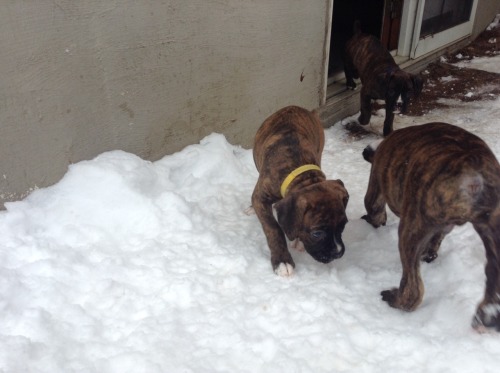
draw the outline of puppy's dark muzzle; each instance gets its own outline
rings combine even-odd
[[[332,249],[327,254],[323,253],[315,254],[317,255],[312,255],[314,259],[318,261],[319,262],[327,264],[336,259],[340,258],[344,255],[345,251],[345,246],[340,236],[340,235],[336,236],[335,237]]]
[[[334,257],[330,256],[318,256],[314,257],[315,260],[322,263],[327,264],[334,260]]]

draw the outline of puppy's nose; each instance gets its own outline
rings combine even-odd
[[[330,255],[326,256],[327,255],[323,255],[321,256],[317,256],[315,259],[320,262],[326,264],[327,264],[334,260],[335,259],[334,257]]]

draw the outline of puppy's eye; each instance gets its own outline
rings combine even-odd
[[[311,238],[315,240],[321,240],[325,238],[326,234],[324,231],[320,230],[315,230],[310,233]]]

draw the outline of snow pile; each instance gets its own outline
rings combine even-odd
[[[426,291],[423,303],[415,312],[407,313],[388,307],[380,298],[379,291],[397,286],[402,272],[397,247],[398,219],[390,212],[387,225],[376,230],[361,219],[370,165],[361,158],[362,149],[379,135],[370,135],[355,142],[338,124],[327,130],[322,167],[329,178],[342,178],[351,196],[347,211],[349,219],[344,236],[347,251],[343,258],[324,266],[303,252],[292,252],[297,265],[294,278],[284,279],[273,274],[265,238],[256,216],[245,215],[257,176],[250,150],[229,144],[222,135],[212,134],[199,143],[153,163],[120,151],[107,152],[90,161],[73,164],[64,178],[54,186],[35,191],[23,201],[7,204],[7,211],[0,212],[0,371],[6,372],[368,372],[497,372],[500,364],[500,334],[476,334],[469,324],[484,290],[484,248],[470,224],[457,228],[445,239],[436,262],[421,265]],[[453,122],[483,137],[500,158],[500,98],[493,101],[458,103],[450,110],[438,109],[422,117],[397,117],[395,128],[435,121]],[[368,129],[381,134],[384,113],[378,114]]]

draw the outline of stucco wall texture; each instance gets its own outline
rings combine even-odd
[[[71,0],[0,0],[0,210],[4,202],[21,199],[35,188],[51,185],[63,176],[69,164],[92,158],[105,151],[119,149],[136,154],[145,159],[155,160],[198,141],[211,132],[224,133],[231,143],[250,147],[256,129],[269,114],[286,105],[297,104],[313,110],[323,103],[326,91],[326,67],[333,0]],[[479,0],[473,36],[481,32],[500,10],[500,0]]]
[[[91,158],[107,150],[119,149],[136,154],[146,159],[155,160],[198,141],[211,132],[224,133],[230,142],[249,147],[256,129],[267,116],[278,108],[290,104],[298,104],[311,109],[319,107],[324,83],[324,64],[328,14],[332,1],[316,0],[305,6],[304,0],[168,0],[164,1],[128,0],[2,0],[0,7],[0,202],[19,199],[34,188],[46,186],[58,181],[66,172],[68,164]]]

